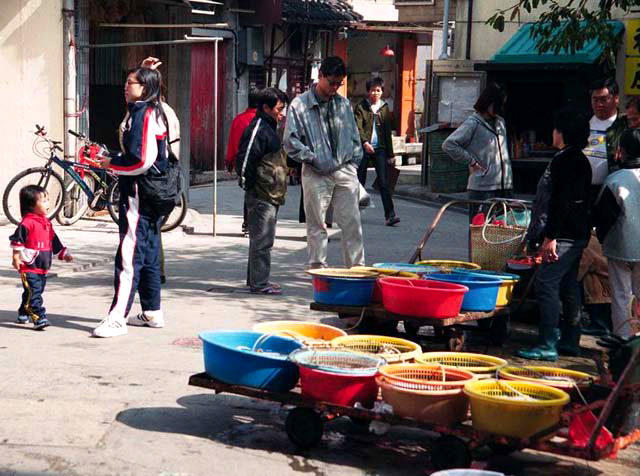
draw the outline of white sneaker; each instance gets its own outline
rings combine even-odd
[[[106,316],[108,317],[101,321],[100,325],[93,330],[93,336],[98,337],[105,338],[114,337],[127,334],[126,320],[110,316]]]
[[[157,310],[155,311],[144,311],[137,315],[129,317],[127,323],[133,326],[145,326],[155,328],[161,328],[165,326],[165,322],[163,316],[163,310]]]

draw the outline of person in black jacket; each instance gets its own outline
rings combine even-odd
[[[242,134],[237,155],[236,164],[240,185],[245,191],[245,202],[247,206],[250,244],[247,271],[247,283],[252,293],[273,294],[281,294],[280,286],[269,282],[271,259],[271,250],[274,244],[278,209],[285,202],[288,169],[280,138],[277,132],[278,123],[284,119],[284,111],[287,101],[286,95],[277,88],[267,88],[261,92],[256,116]]]
[[[382,94],[384,90],[384,82],[382,78],[376,77],[366,81],[368,97],[359,103],[354,110],[354,116],[364,151],[364,156],[358,168],[358,178],[363,187],[366,185],[367,171],[369,160],[373,161],[378,179],[381,198],[383,203],[386,226],[396,225],[400,220],[395,213],[391,194],[389,188],[388,167],[394,160],[394,156],[391,131],[392,127],[391,114],[387,105],[382,99]]]
[[[560,150],[556,153],[539,182],[533,208],[532,221],[528,233],[530,246],[538,246],[544,261],[536,276],[535,289],[540,309],[539,344],[531,349],[521,349],[516,354],[526,359],[556,361],[559,352],[568,355],[579,355],[580,321],[577,275],[580,258],[590,238],[589,209],[592,172],[588,160],[581,150],[585,147],[590,131],[587,119],[576,111],[567,108],[556,112],[554,116],[553,145]],[[562,334],[558,328],[562,306],[563,319]]]

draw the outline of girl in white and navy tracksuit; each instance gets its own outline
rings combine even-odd
[[[164,327],[160,293],[160,264],[159,257],[161,216],[157,216],[151,207],[141,199],[136,178],[144,173],[163,173],[168,165],[167,129],[163,114],[159,107],[159,90],[157,100],[140,100],[128,104],[129,116],[123,134],[124,152],[112,157],[110,167],[119,177],[120,198],[119,203],[119,225],[120,241],[115,260],[115,291],[109,314],[93,332],[96,337],[111,337],[127,333],[126,324],[153,327]],[[127,318],[137,289],[143,313]],[[153,73],[159,75],[157,71],[146,70],[147,74]]]

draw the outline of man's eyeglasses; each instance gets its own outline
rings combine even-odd
[[[605,96],[602,96],[592,97],[592,102],[598,104],[604,104],[609,101],[609,100],[612,96],[613,95],[609,94]]]

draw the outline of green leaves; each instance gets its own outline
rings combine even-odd
[[[515,22],[523,9],[529,13],[538,8],[546,6],[539,16],[532,29],[532,35],[538,49],[541,53],[566,51],[572,54],[583,47],[586,42],[595,39],[604,46],[601,62],[607,61],[615,62],[615,54],[621,43],[621,37],[617,35],[607,21],[611,19],[611,10],[616,7],[628,12],[631,7],[640,6],[640,0],[601,0],[597,3],[583,0],[516,0],[513,5],[503,10],[499,10],[485,22],[502,33],[505,25],[505,15],[509,15],[509,22]],[[640,32],[634,38],[636,48],[640,46]]]

